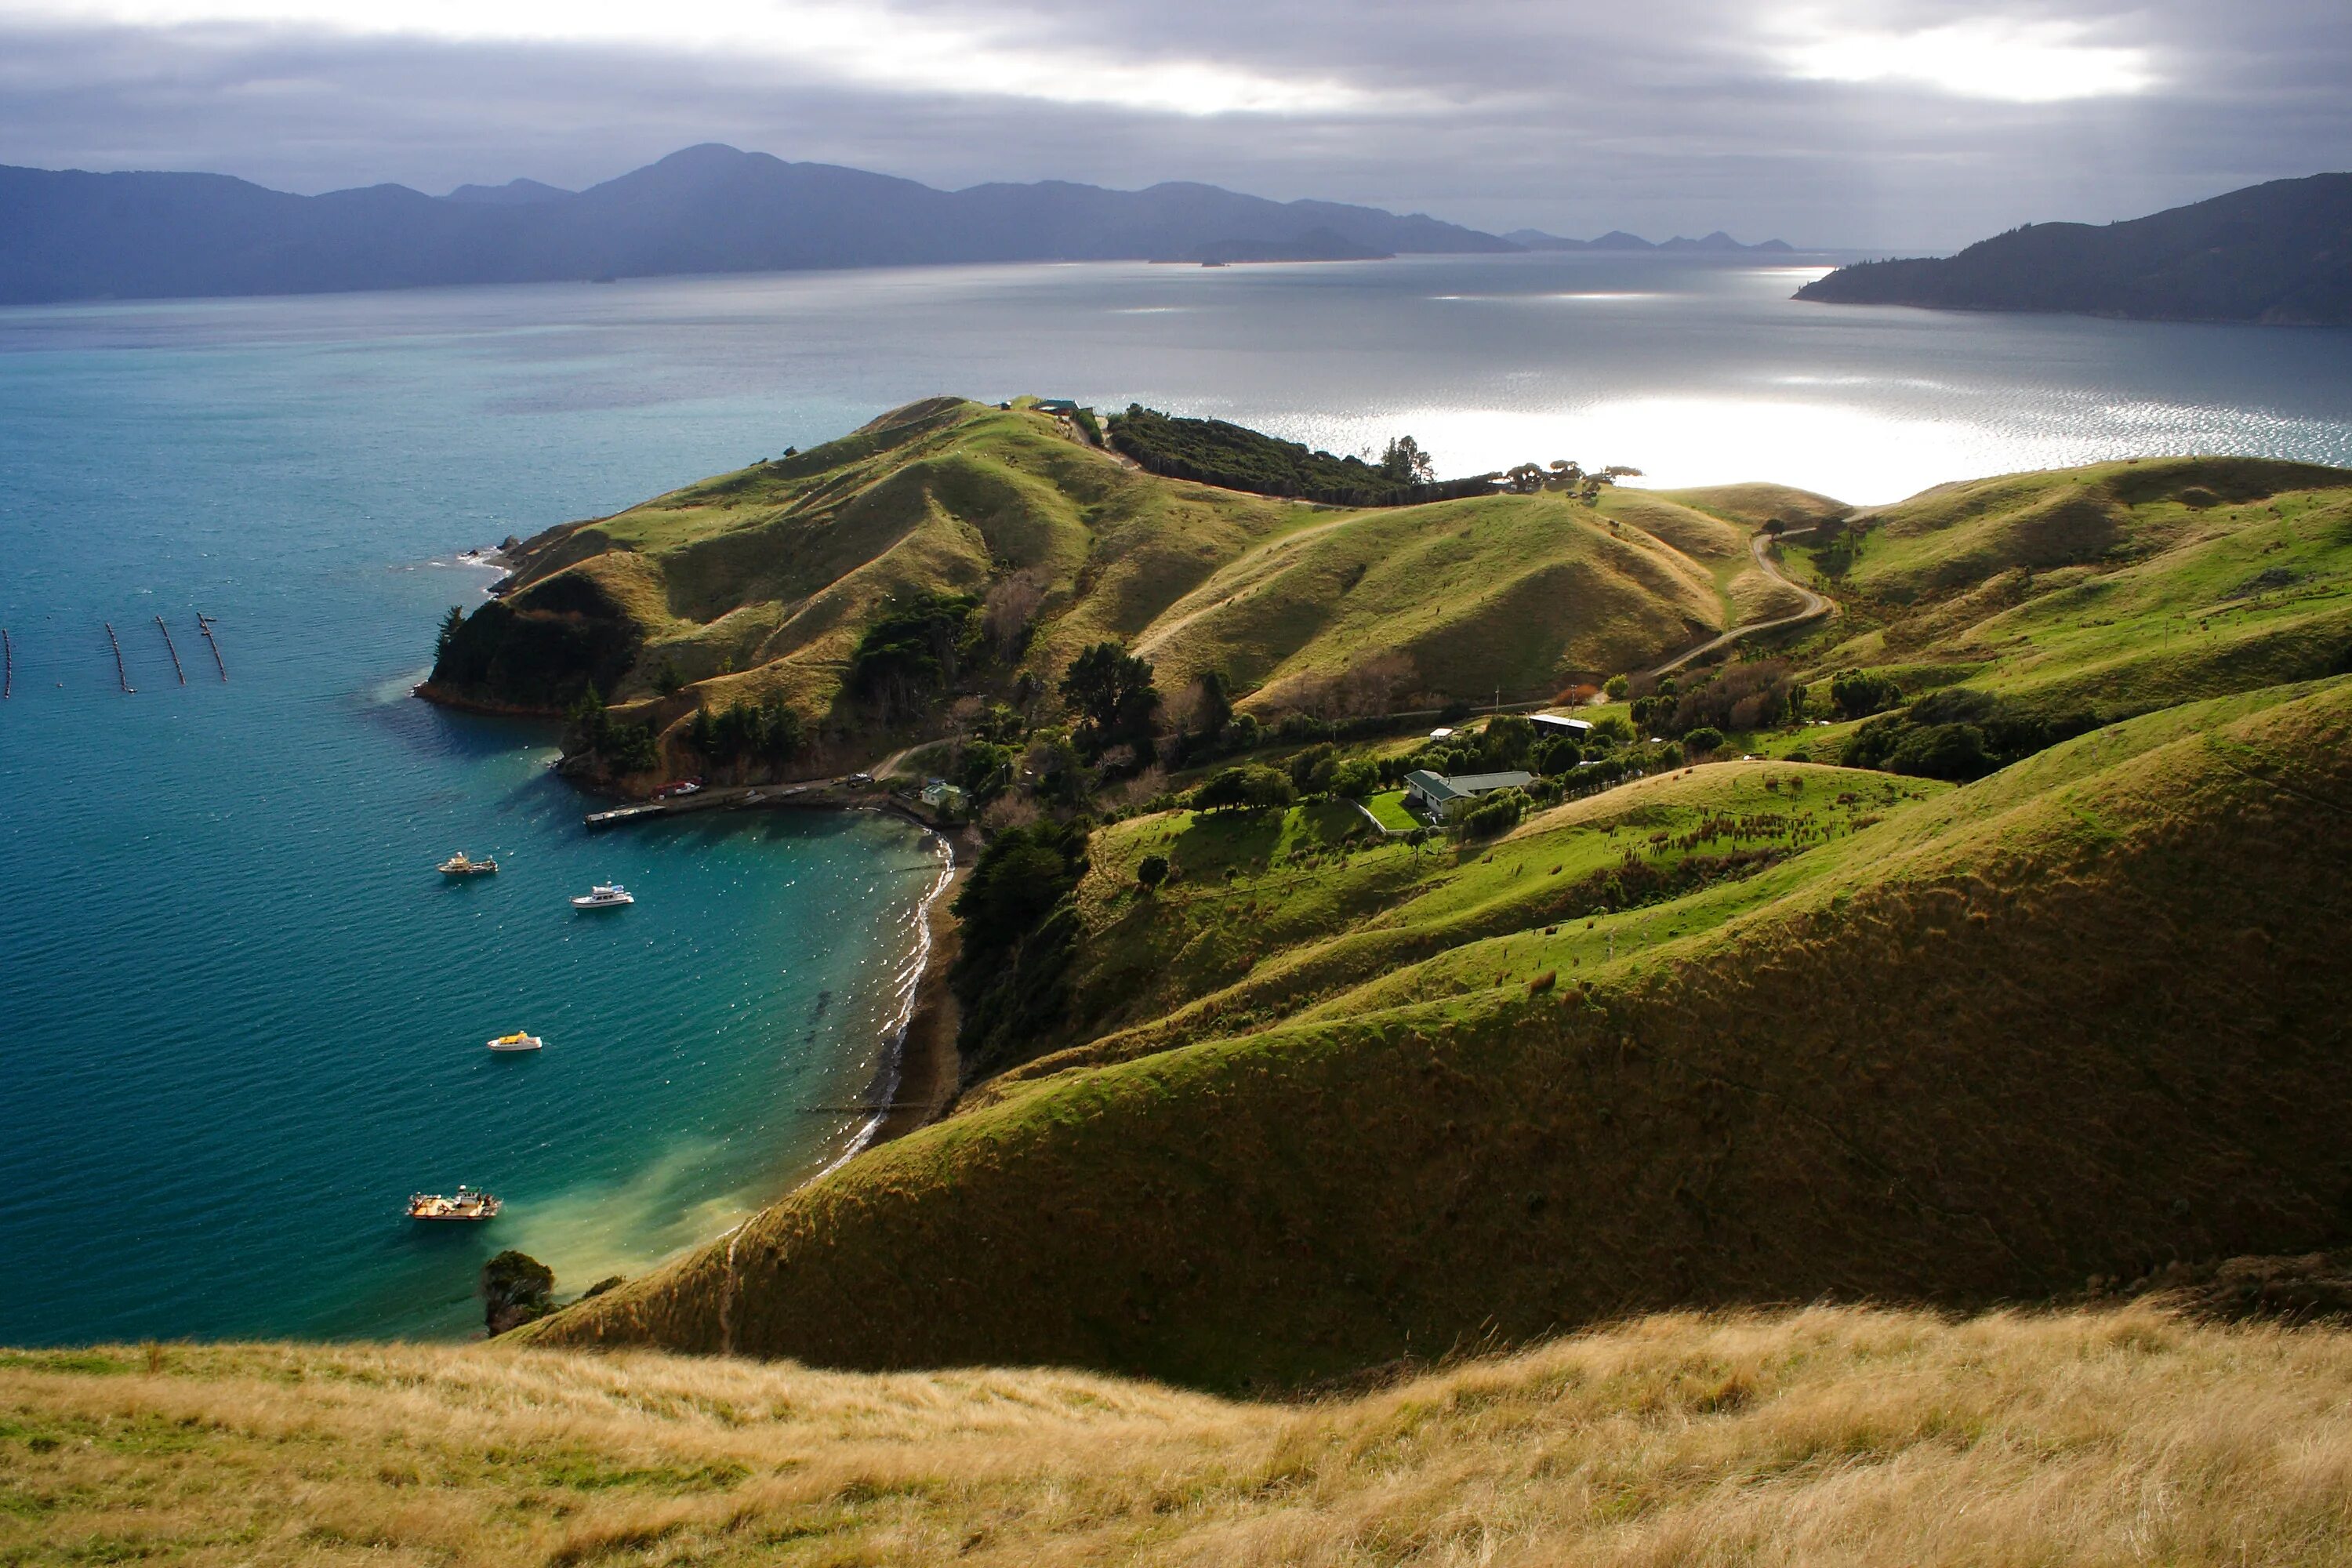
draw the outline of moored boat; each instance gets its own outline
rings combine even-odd
[[[619,884],[596,884],[589,894],[572,899],[570,903],[577,910],[593,910],[620,907],[635,903],[635,897]]]
[[[494,857],[474,861],[461,849],[438,866],[437,869],[445,875],[461,877],[494,874],[499,870]]]
[[[492,1052],[515,1052],[536,1051],[542,1048],[544,1041],[539,1037],[521,1030],[488,1039],[487,1046]]]
[[[492,1194],[460,1185],[454,1195],[419,1193],[413,1194],[408,1204],[407,1215],[413,1219],[436,1221],[483,1221],[495,1217],[502,1207],[501,1200]]]

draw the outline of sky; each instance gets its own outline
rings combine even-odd
[[[51,168],[206,170],[303,193],[392,181],[432,192],[526,176],[577,189],[704,141],[902,175],[949,188],[995,180],[1066,179],[1128,188],[1185,178],[1285,199],[1312,196],[1422,212],[1499,233],[1526,226],[1584,238],[1617,227],[1656,237],[1716,230],[1810,246],[1946,250],[2027,221],[2126,218],[2263,180],[2352,168],[2352,0],[1980,0],[1977,3],[1714,0],[0,0],[0,163]]]

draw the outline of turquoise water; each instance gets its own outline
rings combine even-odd
[[[0,708],[0,1343],[134,1336],[464,1331],[479,1258],[515,1245],[551,1262],[568,1290],[706,1237],[847,1148],[867,1089],[899,1008],[915,906],[938,862],[914,830],[877,817],[777,814],[587,836],[543,728],[439,711],[409,698],[443,610],[478,600],[489,574],[456,563],[456,550],[606,510],[941,390],[994,398],[1025,391],[1222,414],[1347,450],[1411,429],[1452,473],[1555,456],[1633,464],[1666,484],[1769,476],[1867,502],[1971,474],[2135,453],[2230,449],[2352,464],[2352,333],[1982,317],[1794,305],[1785,296],[1810,271],[1633,258],[1513,257],[1326,267],[971,268],[0,311],[0,619],[17,648],[15,692]],[[397,1216],[407,1193],[467,1183],[499,1191],[511,1207],[489,1227],[420,1231]],[[575,917],[564,898],[614,878],[643,896],[625,912]],[[430,868],[456,847],[499,857],[498,878],[448,888]],[[550,1041],[538,1058],[490,1058],[482,1040],[522,1026]],[[193,618],[213,615],[232,679],[220,682]],[[120,637],[135,696],[119,692],[105,621]],[[154,616],[166,617],[190,679],[177,682]]]

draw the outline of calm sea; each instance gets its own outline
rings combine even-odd
[[[1412,432],[1451,473],[1558,458],[1637,465],[1662,484],[1772,477],[1868,503],[1953,478],[2126,454],[2229,449],[2352,464],[2352,333],[1968,316],[1799,305],[1785,297],[1817,268],[1611,257],[1516,257],[1287,268],[1047,267],[941,269],[0,311],[0,620],[15,647],[14,693],[0,707],[0,1342],[232,1334],[456,1333],[476,1321],[471,1278],[488,1249],[515,1245],[550,1261],[569,1290],[709,1236],[838,1153],[898,1010],[916,905],[938,862],[914,830],[873,817],[777,815],[587,837],[542,727],[441,713],[409,698],[442,611],[478,600],[489,577],[455,554],[839,433],[887,406],[939,391],[994,399],[1023,392],[1228,416],[1344,451]],[[398,1216],[406,1194],[467,1182],[499,1191],[510,1207],[489,1227],[421,1231]],[[574,916],[565,897],[616,878],[642,897],[617,915]],[[497,879],[445,887],[432,865],[456,847],[500,858]],[[490,1058],[482,1040],[520,1026],[549,1039],[539,1058]],[[195,626],[215,616],[226,683]],[[109,621],[136,694],[119,690]]]

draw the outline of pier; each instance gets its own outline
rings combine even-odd
[[[879,800],[841,794],[845,780],[829,779],[781,786],[721,786],[702,788],[690,795],[646,801],[586,815],[583,825],[593,830],[639,820],[725,808],[754,808],[765,805],[879,805]]]
[[[161,616],[157,615],[154,619],[165,643],[180,684],[184,686],[188,683],[184,671],[166,624]]]
[[[118,679],[122,691],[126,694],[135,693],[135,689],[129,683],[121,648],[114,629],[109,621],[104,624],[118,669]]]
[[[219,671],[220,679],[225,682],[228,679],[219,647],[212,630],[213,621],[200,610],[195,613],[200,631],[210,647]]]

